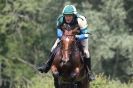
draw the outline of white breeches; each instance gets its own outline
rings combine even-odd
[[[88,42],[88,38],[83,40],[82,39],[81,44],[82,44],[85,55],[86,58],[89,58],[90,56],[90,54],[88,48],[89,48],[88,45],[89,47]]]
[[[61,39],[57,38],[54,44],[51,49],[51,52],[55,49],[57,45],[60,41],[60,40]]]
[[[90,56],[90,54],[88,48],[88,39],[85,39],[81,41],[81,45],[82,44],[85,55],[86,58],[89,58]],[[51,52],[55,49],[57,45],[60,41],[60,40],[61,39],[57,38],[52,48],[51,47]]]

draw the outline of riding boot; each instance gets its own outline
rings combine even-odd
[[[89,81],[95,80],[95,76],[92,71],[91,68],[91,58],[84,58],[85,64],[86,64],[88,73]]]
[[[52,63],[54,59],[54,55],[55,56],[53,52],[50,52],[50,54],[47,62],[45,63],[47,64],[43,63],[42,66],[38,67],[38,69],[41,73],[45,72],[46,73],[50,70]]]

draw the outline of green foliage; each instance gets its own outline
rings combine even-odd
[[[84,10],[86,16],[87,16],[89,24],[89,27],[92,33],[92,37],[90,34],[90,39],[89,43],[93,61],[93,63],[92,63],[95,70],[95,72],[104,72],[114,78],[118,78],[122,80],[122,81],[125,80],[127,81],[126,77],[128,78],[132,77],[133,71],[132,73],[133,68],[132,53],[131,55],[133,48],[132,44],[133,42],[133,36],[131,35],[129,35],[128,30],[129,29],[125,23],[126,16],[126,12],[124,8],[124,4],[123,0],[118,0],[114,1],[110,0],[101,0],[100,4],[98,9],[93,7],[93,5],[89,4],[87,8],[87,4],[89,3],[84,3],[84,7],[86,7],[86,10]],[[88,8],[88,12],[87,10]]]
[[[100,74],[96,76],[96,80],[90,83],[90,87],[93,88],[132,88],[133,84],[133,82],[129,82],[126,84],[127,83],[122,83],[118,80],[111,80],[102,74]],[[53,77],[49,74],[44,74],[46,75],[42,74],[38,74],[32,78],[30,82],[26,82],[28,83],[22,86],[22,83],[24,82],[22,82],[15,87],[19,88],[43,88],[41,87],[46,88],[54,88]]]
[[[32,85],[28,88],[43,88],[41,87],[48,88],[54,88],[54,86],[53,77],[49,74],[45,75],[47,74],[43,75],[45,74],[39,74],[41,75],[37,75],[33,78],[32,79]],[[38,80],[38,81],[37,82],[37,80]]]
[[[133,22],[133,14],[132,16],[133,12],[133,1],[131,0],[124,0],[124,6],[127,13],[126,24],[127,25],[129,26],[129,29],[128,29],[131,34],[133,33],[133,24],[132,26]]]
[[[122,83],[118,80],[111,80],[105,76],[101,74],[99,75],[97,75],[97,80],[92,82],[91,84],[91,88],[132,88],[133,83],[130,82],[126,84],[124,83]]]

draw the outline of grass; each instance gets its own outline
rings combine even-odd
[[[101,74],[96,76],[96,80],[92,82],[91,83],[91,87],[89,88],[132,88],[133,86],[133,82],[126,83],[122,83],[118,80],[111,80],[105,76]],[[18,84],[16,88],[54,88],[53,78],[50,73],[48,74],[38,74],[31,79],[31,83],[30,83],[27,85],[23,85],[23,87],[19,85]]]
[[[91,83],[91,88],[132,88],[133,86],[133,82],[126,83],[122,83],[118,80],[111,80],[108,78],[101,74],[99,75],[97,75],[96,79],[97,77],[97,79]]]

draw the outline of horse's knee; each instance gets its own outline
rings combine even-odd
[[[56,72],[52,74],[56,77],[59,77],[59,75],[60,77],[59,72]]]
[[[79,67],[75,68],[74,72],[71,73],[72,80],[73,79],[74,79],[78,77],[80,73]]]
[[[51,68],[51,70],[54,76],[59,76],[59,73],[56,67],[56,66],[53,65]]]

